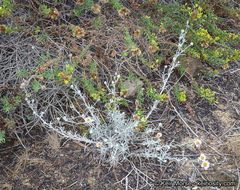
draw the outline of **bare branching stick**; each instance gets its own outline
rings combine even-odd
[[[161,89],[160,94],[160,95],[166,90],[169,79],[175,68],[179,66],[179,61],[177,61],[178,57],[182,55],[186,50],[188,48],[193,45],[193,43],[189,43],[191,44],[184,48],[183,47],[183,46],[186,41],[186,39],[185,39],[189,26],[189,20],[187,23],[186,30],[182,30],[179,39],[178,48],[175,55],[174,54],[173,59],[169,68],[168,68],[167,64],[164,68],[162,75],[162,80],[163,80]],[[151,109],[147,115],[146,118],[148,119],[149,117],[156,108],[160,101],[159,100],[155,100]],[[166,71],[167,69],[167,73]]]

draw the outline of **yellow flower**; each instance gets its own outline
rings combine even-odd
[[[68,80],[64,80],[65,85],[66,84],[69,84],[69,81]]]
[[[59,72],[58,75],[58,77],[62,76],[63,72]]]
[[[67,70],[70,70],[68,71],[73,72],[74,69],[73,66],[72,66],[69,64],[66,65]]]

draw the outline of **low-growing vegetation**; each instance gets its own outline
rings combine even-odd
[[[1,156],[0,167],[1,189],[113,189],[160,189],[169,186],[179,186],[183,189],[200,189],[204,182],[210,189],[228,187],[239,189],[239,170],[240,164],[239,139],[240,97],[239,92],[240,30],[240,4],[232,0],[221,0],[217,1],[203,0],[158,1],[154,0],[77,0],[73,1],[61,0],[43,0],[37,1],[1,0],[0,5],[0,144]]]

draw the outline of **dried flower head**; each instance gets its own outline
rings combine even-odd
[[[102,142],[97,142],[96,145],[97,147],[101,147],[102,146]]]
[[[118,13],[120,17],[122,17],[126,16],[130,14],[130,10],[126,8],[121,8],[123,9],[118,10]]]
[[[140,37],[141,35],[141,33],[140,29],[136,29],[134,32],[134,38],[136,39]]]
[[[73,36],[79,38],[80,38],[84,37],[86,33],[84,29],[79,27],[80,26],[77,26],[73,27]]]
[[[121,98],[122,97],[126,97],[126,96],[128,93],[128,91],[126,90],[122,90],[120,93]]]
[[[149,46],[149,52],[151,53],[155,53],[158,49],[158,47],[156,46],[151,46],[153,45]]]
[[[143,130],[143,126],[140,122],[135,129],[137,131],[142,131]]]
[[[195,146],[198,148],[201,146],[202,142],[200,139],[196,139],[194,142]]]
[[[134,114],[133,119],[138,121],[139,119],[140,121],[140,116],[136,115],[135,116]]]
[[[42,85],[41,88],[41,90],[45,91],[47,89],[45,85]]]
[[[205,161],[206,159],[206,155],[202,153],[201,153],[199,157],[200,162],[201,161]]]
[[[40,75],[36,77],[37,79],[43,81],[41,80],[45,80],[44,79],[43,75]]]
[[[202,163],[201,167],[202,167],[206,170],[209,168],[210,164],[207,160],[204,160]]]
[[[0,33],[6,33],[6,29],[7,29],[5,25],[0,25]]]
[[[132,5],[134,9],[137,9],[142,5],[135,2],[133,2]]]
[[[96,14],[100,14],[101,10],[101,6],[97,4],[96,4],[91,7],[92,11]]]
[[[112,106],[108,103],[104,106],[108,109],[112,108],[110,107]]]
[[[161,136],[162,138],[162,133],[160,131],[159,134],[158,132],[156,136],[160,138]]]
[[[72,59],[73,61],[77,61],[78,60],[78,56],[73,56]]]
[[[140,55],[141,54],[141,50],[138,48],[133,48],[132,50],[132,54],[135,55]]]
[[[51,19],[56,20],[57,19],[59,15],[59,11],[55,8],[51,8],[51,10],[48,14],[48,15]]]
[[[204,42],[200,42],[201,47],[208,48],[209,47],[209,43],[206,41],[202,41]]]
[[[160,25],[159,32],[161,33],[165,33],[167,31],[165,27],[161,26]]]
[[[84,4],[84,0],[77,0],[76,2],[76,6],[82,6]]]
[[[118,53],[114,50],[112,50],[111,53],[111,57],[115,57],[117,54]]]
[[[93,121],[94,120],[90,117],[87,117],[84,119],[86,123],[92,123]]]

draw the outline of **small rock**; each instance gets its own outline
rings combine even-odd
[[[139,79],[131,79],[124,82],[124,87],[125,87],[127,91],[126,98],[132,97],[137,94],[138,88],[142,87],[143,86],[143,82]]]

